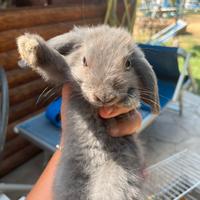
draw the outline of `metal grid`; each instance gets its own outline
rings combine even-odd
[[[144,190],[148,200],[173,200],[184,199],[191,200],[200,199],[200,195],[199,190],[196,189],[195,192],[198,193],[198,197],[193,197],[192,191],[200,185],[200,155],[186,150],[172,156],[165,160],[160,162],[157,164],[152,166],[147,169],[147,178],[145,182]]]

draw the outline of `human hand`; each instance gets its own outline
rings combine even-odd
[[[99,111],[99,115],[106,120],[106,119],[110,119],[129,112],[130,113],[129,116],[126,121],[117,119],[115,124],[113,124],[113,127],[110,127],[109,132],[111,136],[116,137],[124,136],[134,134],[141,126],[142,119],[141,115],[137,110],[130,112],[132,109],[124,107],[120,107],[116,105],[117,106],[104,107],[100,108]],[[66,83],[63,87],[62,92],[62,101],[61,114],[62,128],[66,127],[67,125],[67,119],[66,112],[68,108],[67,107],[68,104],[67,103],[70,95],[71,89],[69,85],[67,84]]]
[[[120,107],[116,105],[114,106],[108,107],[104,107],[100,108],[99,113],[102,118],[107,119],[108,119],[119,116],[119,115],[129,113],[128,118],[127,116],[126,120],[122,120],[117,118],[115,119],[116,123],[112,124],[113,125],[109,128],[109,132],[111,136],[115,137],[119,137],[123,136],[130,135],[134,134],[141,126],[142,120],[141,114],[136,110],[132,110],[131,108],[121,107]]]

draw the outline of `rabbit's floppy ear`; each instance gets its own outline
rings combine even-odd
[[[49,46],[54,49],[58,51],[59,53],[63,55],[67,55],[69,54],[80,47],[81,45],[82,38],[81,38],[79,33],[78,33],[77,29],[73,29],[73,30],[67,33],[54,37],[47,41],[48,46]]]
[[[158,114],[160,110],[159,99],[158,91],[157,80],[156,76],[151,66],[144,56],[144,55],[139,48],[135,48],[131,56],[132,56],[132,59],[133,67],[138,77],[139,82],[139,86],[141,90],[140,92],[141,98],[144,102],[151,106],[152,111],[154,114]]]

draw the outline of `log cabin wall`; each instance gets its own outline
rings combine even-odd
[[[26,6],[40,6],[53,5],[58,6],[62,5],[77,4],[84,4],[91,3],[98,4],[106,0],[12,0],[12,5],[15,6],[19,7]]]
[[[40,152],[41,150],[19,135],[16,135],[13,131],[14,126],[21,121],[30,117],[44,109],[47,103],[41,103],[36,106],[36,102],[39,95],[47,85],[39,76],[30,70],[20,69],[17,65],[17,61],[19,56],[16,50],[16,37],[17,37],[25,32],[37,33],[46,39],[50,38],[68,31],[75,25],[90,24],[95,24],[102,23],[103,21],[106,9],[105,1],[95,1],[90,0],[91,4],[82,4],[81,1],[77,1],[75,6],[71,4],[60,7],[51,6],[43,7],[29,7],[0,11],[0,64],[5,68],[8,80],[9,88],[10,103],[9,120],[6,142],[3,155],[3,162],[0,163],[0,176],[3,176],[32,157]]]

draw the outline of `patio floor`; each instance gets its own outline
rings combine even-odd
[[[189,149],[200,154],[200,97],[190,93],[186,92],[184,95],[184,107],[183,116],[181,117],[174,111],[169,108],[162,112],[155,122],[139,135],[142,141],[146,150],[145,151],[146,162],[148,166],[164,159],[177,152],[179,152],[185,149]],[[30,183],[34,184],[38,177],[41,173],[43,169],[43,154],[40,154],[31,160],[8,175],[2,178],[0,182],[25,183]],[[13,200],[17,199],[20,195],[20,193],[16,192],[14,193],[9,193],[8,196]]]
[[[177,152],[179,152],[185,149],[188,149],[195,152],[200,154],[200,97],[189,92],[185,92],[184,97],[184,103],[183,116],[180,117],[177,112],[169,108],[162,112],[155,122],[140,134],[140,137],[144,144],[145,149],[147,166],[151,165],[164,159]]]

